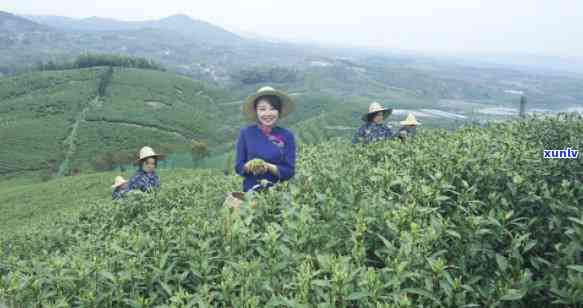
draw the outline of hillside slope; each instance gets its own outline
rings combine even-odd
[[[240,216],[233,216],[221,208],[225,193],[238,187],[231,177],[209,174],[169,180],[159,195],[135,195],[119,204],[98,201],[81,205],[84,209],[77,219],[58,222],[49,230],[41,229],[0,242],[0,295],[6,302],[32,306],[42,305],[125,307],[158,305],[252,307],[376,307],[380,304],[399,307],[549,306],[553,304],[576,306],[583,300],[581,258],[583,240],[583,166],[580,158],[571,160],[543,160],[543,149],[582,148],[583,121],[579,118],[532,119],[492,125],[488,128],[465,128],[453,133],[435,131],[423,134],[411,143],[383,142],[367,147],[354,147],[345,143],[330,143],[300,149],[295,180],[256,198],[256,207],[245,206]]]
[[[68,220],[75,221],[79,211],[83,210],[87,204],[94,202],[109,202],[111,198],[111,186],[115,177],[119,174],[128,180],[133,174],[133,170],[125,172],[108,172],[57,179],[42,183],[26,185],[19,185],[1,186],[0,191],[0,238],[4,238],[18,234],[24,233],[40,228],[47,230],[53,225],[55,220]],[[174,185],[184,179],[196,178],[205,173],[191,169],[174,169],[172,170],[160,170],[159,175],[164,185]]]
[[[0,73],[11,73],[29,69],[39,62],[62,61],[86,52],[101,53],[112,53],[143,57],[153,59],[174,71],[209,81],[221,83],[228,81],[231,73],[241,67],[249,65],[268,64],[290,65],[300,63],[310,51],[294,46],[245,39],[218,26],[183,15],[174,15],[158,20],[139,22],[127,22],[98,18],[91,18],[79,20],[52,16],[38,17],[26,17],[30,20],[0,11],[0,30],[3,24],[11,24],[16,18],[19,22],[16,27],[9,27],[16,32],[0,31],[0,41],[5,48],[0,49]],[[44,31],[28,31],[31,25],[44,29]]]
[[[111,71],[107,68],[97,67],[87,69],[33,73],[2,79],[0,86],[0,136],[5,150],[0,153],[0,175],[13,175],[23,172],[40,172],[57,173],[65,160],[68,165],[62,174],[92,170],[96,157],[111,151],[126,150],[136,151],[141,146],[148,144],[154,145],[167,144],[175,145],[188,151],[188,145],[192,139],[205,139],[212,147],[234,138],[234,132],[218,130],[215,123],[222,117],[218,110],[218,103],[233,100],[224,90],[214,89],[192,79],[168,73],[138,69],[116,68]]]
[[[99,32],[110,31],[131,31],[143,29],[159,29],[166,30],[187,35],[194,39],[214,44],[227,45],[231,45],[243,42],[243,39],[237,35],[212,24],[200,20],[196,20],[182,14],[177,14],[157,20],[141,21],[122,21],[106,18],[92,17],[79,19],[57,16],[24,16],[28,19],[55,29],[70,31]]]
[[[5,37],[10,34],[26,32],[41,31],[47,31],[49,27],[47,27],[24,18],[22,18],[7,12],[0,11],[0,37]]]

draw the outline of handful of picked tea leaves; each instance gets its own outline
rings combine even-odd
[[[265,163],[265,161],[261,159],[254,159],[250,161],[249,162],[249,170],[255,175],[264,167]]]

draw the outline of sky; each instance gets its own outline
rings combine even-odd
[[[583,55],[583,1],[579,0],[393,0],[231,0],[194,1],[186,0],[145,1],[141,0],[104,0],[94,1],[72,0],[1,0],[0,9],[16,14],[53,15],[76,17],[98,16],[126,20],[138,20],[157,19],[179,13],[210,22],[232,31],[252,33],[286,40],[318,42],[328,44],[423,52],[460,53],[524,53],[570,57]]]

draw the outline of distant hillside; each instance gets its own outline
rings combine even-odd
[[[581,105],[583,94],[581,85],[583,78],[566,74],[561,75],[494,67],[473,67],[480,62],[464,62],[464,67],[452,61],[433,59],[427,56],[403,55],[348,48],[328,48],[321,46],[291,44],[259,39],[245,38],[214,25],[182,15],[175,15],[158,20],[129,22],[93,17],[81,19],[49,16],[38,16],[26,17],[46,26],[49,30],[35,34],[24,31],[5,40],[6,48],[0,50],[0,73],[10,74],[16,71],[33,67],[37,62],[60,61],[66,60],[85,52],[121,54],[152,59],[174,72],[239,90],[248,87],[255,89],[266,83],[275,83],[283,87],[322,92],[342,96],[348,95],[390,100],[405,100],[427,104],[435,104],[441,100],[470,100],[474,103],[497,105],[513,104],[517,98],[512,95],[507,95],[506,90],[528,91],[529,103],[538,108],[555,109]],[[298,75],[288,80],[258,78],[244,75],[257,67],[273,67],[280,71],[292,68]]]
[[[104,67],[89,68],[38,72],[0,79],[0,138],[6,150],[0,153],[0,180],[16,177],[43,178],[105,170],[111,166],[103,163],[104,156],[113,155],[121,159],[126,159],[128,151],[133,158],[141,145],[149,144],[163,151],[175,154],[169,162],[174,166],[187,167],[192,166],[189,143],[192,139],[208,141],[212,155],[220,156],[211,166],[223,168],[227,162],[219,154],[232,153],[231,148],[241,127],[247,124],[241,117],[240,106],[245,97],[257,90],[253,86],[245,90],[231,90],[216,88],[190,78],[166,72],[118,67],[111,69]],[[291,92],[297,103],[297,111],[281,123],[296,130],[299,142],[313,143],[335,136],[346,136],[349,131],[340,126],[354,127],[360,124],[360,115],[367,107],[369,102],[365,99],[343,99],[329,94]]]
[[[29,48],[38,44],[51,44],[52,41],[62,39],[62,35],[48,27],[0,10],[0,67],[8,64],[14,59],[19,57],[19,55],[13,52],[12,48],[16,46],[21,46],[23,50],[27,47]],[[28,51],[38,54],[43,53],[37,50],[35,51]]]
[[[26,32],[39,31],[49,31],[48,27],[42,25],[38,23],[17,16],[6,12],[0,11],[0,37],[5,36],[9,34]]]
[[[107,153],[122,150],[136,151],[142,145],[172,145],[187,152],[191,139],[207,140],[210,146],[217,146],[234,138],[239,122],[230,123],[222,121],[225,117],[219,112],[219,103],[233,100],[226,91],[209,87],[192,79],[168,73],[135,69],[97,67],[76,70],[38,72],[2,79],[0,86],[0,139],[5,150],[0,153],[0,176],[12,176],[24,173],[41,173],[46,176],[72,174],[94,170],[96,158]]]
[[[57,16],[24,16],[27,18],[34,21],[51,27],[57,29],[71,31],[87,31],[91,32],[110,31],[132,31],[144,29],[162,29],[189,36],[189,38],[222,45],[228,45],[241,42],[244,40],[237,35],[212,24],[200,20],[196,20],[184,15],[174,15],[158,20],[129,22],[106,18],[92,17],[79,19]]]
[[[173,71],[200,79],[223,85],[229,82],[231,74],[244,67],[263,64],[274,64],[288,66],[302,63],[311,50],[285,44],[273,43],[243,38],[218,26],[183,15],[176,15],[158,20],[137,22],[127,22],[94,17],[81,19],[47,16],[28,16],[30,26],[10,26],[15,32],[9,32],[10,36],[0,33],[0,40],[4,48],[0,49],[0,73],[10,74],[29,69],[38,62],[55,61],[62,61],[86,52],[97,53],[114,53],[153,59]],[[40,23],[47,31],[32,35],[25,30]],[[0,19],[8,21],[12,24],[13,15],[5,13]],[[22,21],[26,19],[15,17]]]

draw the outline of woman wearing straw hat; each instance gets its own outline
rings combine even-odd
[[[295,170],[295,158],[296,154],[295,139],[292,132],[277,125],[279,119],[287,117],[294,109],[294,102],[287,94],[269,87],[263,87],[254,94],[247,98],[242,107],[242,111],[247,120],[255,123],[241,129],[236,146],[236,158],[235,169],[236,173],[244,177],[243,186],[243,191],[256,190],[261,190],[281,181],[286,181],[293,177]]]
[[[405,120],[400,122],[402,126],[399,131],[399,135],[405,137],[411,138],[415,136],[416,134],[416,126],[421,124],[416,120],[415,116],[411,113],[410,112]]]
[[[114,183],[112,186],[113,191],[112,194],[112,199],[115,200],[119,199],[123,197],[127,182],[123,177],[119,176],[118,175],[115,179]]]
[[[383,121],[392,113],[392,109],[388,108],[385,108],[377,102],[372,102],[369,106],[368,112],[362,116],[362,120],[366,122],[363,126],[361,126],[353,136],[352,143],[355,144],[361,142],[365,144],[381,140],[391,139],[395,137],[392,131]]]
[[[163,158],[163,156],[155,153],[151,147],[145,146],[139,151],[139,158],[135,161],[139,166],[139,168],[135,174],[130,180],[128,185],[126,191],[139,190],[143,192],[147,192],[153,190],[158,190],[160,187],[160,182],[155,170],[156,169],[158,160]]]

